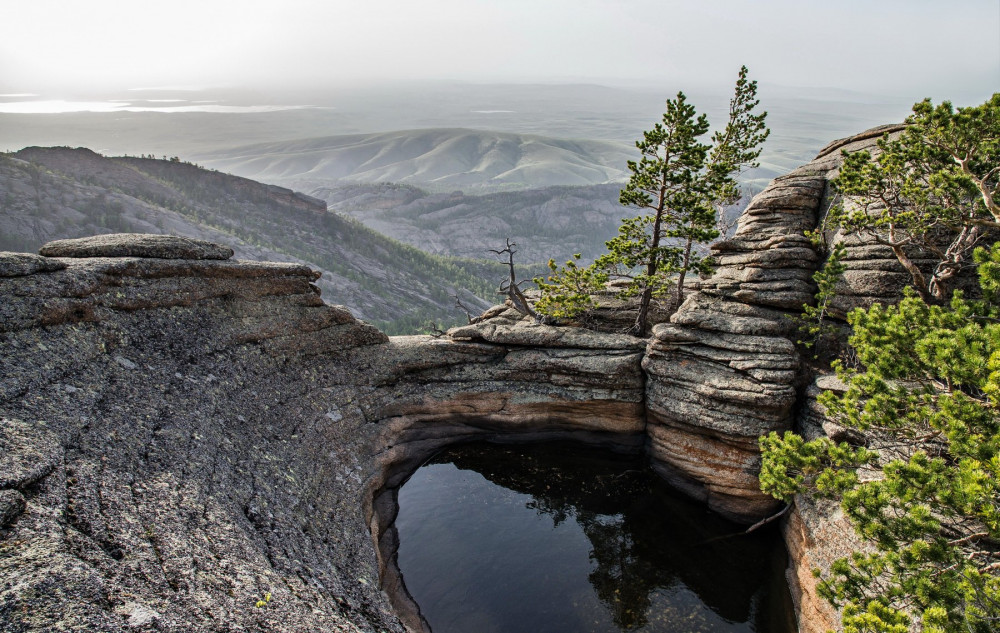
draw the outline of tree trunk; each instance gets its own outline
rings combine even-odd
[[[640,303],[636,321],[630,331],[631,334],[642,337],[646,335],[647,317],[652,294],[652,288],[647,286],[642,293],[640,297]]]
[[[931,275],[928,285],[929,294],[935,298],[937,302],[942,303],[947,300],[956,275],[960,272],[967,253],[979,239],[980,231],[979,226],[965,226],[956,238],[951,243]]]
[[[890,245],[900,264],[910,273],[914,287],[922,299],[927,303],[937,303],[936,299],[930,291],[925,275],[903,250],[902,246],[895,244]]]
[[[650,254],[647,266],[647,278],[646,285],[640,298],[640,305],[636,320],[630,332],[637,336],[646,336],[648,313],[652,295],[651,281],[658,269],[658,256],[657,251],[660,240],[660,230],[664,209],[666,188],[661,184],[652,232]]]
[[[894,224],[888,224],[888,240],[881,239],[876,232],[875,236],[877,241],[887,245],[891,248],[898,261],[911,276],[914,287],[922,299],[927,303],[935,303],[935,299],[929,290],[929,285],[924,274],[920,269],[905,252],[901,243],[896,240],[896,228]]]

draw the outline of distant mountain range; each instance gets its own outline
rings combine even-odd
[[[328,211],[323,201],[287,189],[204,169],[182,161],[139,158],[108,158],[86,149],[31,147],[12,154],[0,154],[0,250],[35,251],[48,240],[114,232],[168,233],[215,241],[234,247],[237,258],[304,262],[324,272],[318,283],[327,302],[347,305],[358,317],[372,322],[392,333],[414,332],[425,320],[447,325],[465,320],[455,306],[454,294],[473,310],[483,310],[496,300],[493,289],[506,272],[494,262],[435,257],[374,232],[354,220]]]
[[[635,157],[636,150],[631,143],[601,140],[568,140],[537,135],[462,129],[421,129],[368,134],[353,134],[294,141],[255,144],[195,155],[194,160],[209,167],[261,181],[294,187],[301,190],[352,183],[392,182],[416,185],[437,192],[458,190],[469,191],[513,190],[561,185],[596,185],[627,180],[626,162]]]
[[[552,257],[561,263],[576,253],[582,253],[587,261],[606,251],[604,243],[616,234],[621,217],[636,213],[618,203],[620,184],[595,185],[576,187],[558,186],[474,195],[461,192],[432,193],[413,186],[393,183],[378,183],[316,188],[308,193],[326,201],[332,209],[358,220],[374,230],[434,254],[476,258],[487,257],[488,250],[502,247],[508,237],[518,245],[517,262],[545,262]]]
[[[605,243],[617,234],[622,218],[637,215],[638,209],[623,206],[618,202],[622,183],[582,186],[557,186],[482,194],[467,194],[462,192],[432,193],[414,186],[395,183],[375,183],[316,188],[308,193],[326,201],[331,209],[356,219],[380,233],[434,254],[474,258],[485,257],[490,249],[498,249],[508,237],[518,245],[517,261],[527,264],[547,262],[551,257],[561,264],[577,253],[582,254],[582,261],[588,263],[607,250]],[[727,210],[727,218],[733,223],[757,189],[745,187],[747,194],[741,202]]]
[[[581,84],[486,84],[462,82],[397,82],[390,86],[317,86],[301,93],[275,92],[266,94],[228,89],[168,92],[157,96],[170,101],[140,103],[132,92],[87,96],[88,101],[113,98],[102,106],[156,105],[155,111],[73,112],[37,114],[0,113],[0,150],[15,151],[28,146],[86,146],[106,155],[175,156],[255,179],[307,191],[317,187],[397,179],[438,193],[461,189],[469,193],[560,185],[580,186],[621,180],[613,173],[625,171],[626,160],[636,158],[634,142],[662,116],[664,100],[683,88],[691,101],[716,127],[725,119],[730,89],[728,85],[707,91],[684,85],[648,85],[629,88]],[[763,83],[760,90],[761,107],[767,110],[772,133],[761,157],[761,167],[742,179],[760,190],[771,179],[811,160],[828,141],[883,123],[902,120],[918,96],[902,99],[805,88],[785,88]],[[484,139],[510,133],[520,139],[489,156],[485,151],[480,175],[466,148],[480,142],[444,146],[436,155],[414,154],[403,160],[391,155],[404,144],[420,145],[414,139],[473,130]],[[330,138],[365,140],[369,149],[390,148],[376,162],[389,158],[402,164],[363,167],[378,151],[362,160],[353,155],[349,175],[322,176],[322,183],[311,177],[329,168],[314,145]],[[540,165],[524,153],[511,174],[500,158],[509,147],[540,138]],[[232,147],[277,145],[282,164],[268,165],[271,156],[249,165],[247,152]],[[549,163],[550,157],[570,157],[568,169]],[[214,109],[238,106],[235,112],[197,111],[199,104]],[[584,142],[554,139],[592,139]]]

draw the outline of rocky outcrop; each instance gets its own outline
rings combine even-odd
[[[748,522],[769,513],[775,504],[757,489],[758,435],[794,427],[797,415],[823,416],[805,391],[791,317],[812,295],[811,275],[822,258],[800,234],[816,226],[830,202],[826,184],[840,163],[835,147],[811,163],[775,181],[747,207],[734,238],[715,247],[721,265],[648,340],[526,322],[511,310],[438,337],[387,337],[340,307],[324,304],[307,266],[231,260],[217,245],[121,236],[70,245],[56,257],[0,253],[0,621],[13,630],[384,631],[420,630],[419,614],[401,595],[394,570],[393,487],[432,451],[450,442],[474,438],[543,439],[566,435],[630,450],[645,448],[660,473],[722,513]],[[789,575],[803,630],[821,630],[834,618],[817,598],[811,568],[826,566],[839,553],[827,543],[847,528],[829,510],[802,502],[784,526],[794,562]],[[892,264],[865,244],[849,245],[850,261],[859,262],[850,301],[864,303],[893,290],[875,285]],[[840,148],[868,148],[882,132],[845,139]]]
[[[712,246],[719,267],[710,279],[702,281],[666,325],[655,327],[643,365],[650,378],[646,387],[651,455],[662,463],[661,470],[681,487],[702,498],[719,511],[743,519],[762,515],[776,506],[758,487],[759,455],[757,439],[761,434],[792,429],[803,378],[795,345],[797,325],[793,317],[814,300],[813,274],[821,265],[824,256],[803,233],[816,230],[832,203],[828,181],[835,176],[842,161],[840,151],[871,150],[882,136],[899,132],[902,126],[883,126],[831,144],[813,161],[773,181],[741,214],[734,237]],[[897,299],[908,277],[889,250],[837,234],[829,234],[827,241],[846,241],[848,270],[838,287],[836,309],[841,314],[850,307]]]
[[[828,247],[839,242],[845,245],[845,254],[842,260],[846,268],[837,284],[830,308],[834,315],[842,318],[851,310],[859,307],[866,308],[876,303],[895,303],[900,297],[905,286],[912,284],[912,278],[899,263],[891,248],[877,243],[873,238],[854,235],[846,235],[839,231],[826,231],[825,240]],[[849,138],[834,141],[822,150],[814,161],[807,166],[824,172],[827,179],[837,176],[841,163],[841,152],[851,153],[861,151],[878,152],[877,143],[885,134],[895,138],[904,128],[903,124],[880,126]],[[907,248],[908,254],[916,265],[926,272],[932,270],[939,260],[935,255],[915,248]],[[967,290],[978,291],[974,274],[962,274],[956,281],[957,286]],[[839,201],[829,192],[822,204],[819,221],[832,205]]]
[[[49,257],[90,258],[97,257],[139,257],[169,259],[224,260],[230,259],[234,253],[233,249],[202,240],[166,235],[142,234],[105,234],[89,237],[51,241],[44,245],[39,252],[40,256]]]
[[[764,515],[777,504],[759,490],[759,435],[791,428],[800,363],[792,338],[795,326],[790,317],[816,293],[811,277],[821,259],[803,233],[814,228],[824,199],[827,169],[810,164],[772,182],[743,212],[734,237],[712,248],[720,263],[715,274],[700,285],[671,318],[671,324],[655,327],[643,367],[651,376],[647,391],[652,456],[662,463],[661,470],[679,486],[707,500],[710,506],[732,517],[747,519]]]
[[[449,338],[409,337],[390,339],[338,307],[324,304],[313,284],[316,274],[304,266],[212,259],[180,259],[186,252],[166,250],[161,257],[47,258],[4,254],[0,260],[18,266],[17,277],[0,276],[0,507],[0,622],[13,630],[398,631],[403,630],[380,585],[392,589],[383,552],[392,550],[373,496],[433,448],[461,438],[511,436],[540,439],[577,431],[586,440],[639,449],[644,436],[642,353],[644,340],[517,323],[502,316],[482,326],[455,330]]]
[[[385,335],[320,300],[307,267],[214,260],[126,258],[54,259],[63,268],[0,280],[0,514],[0,629],[23,631],[93,630],[276,631],[402,631],[377,585],[378,567],[360,507],[366,463],[360,456],[373,453],[363,417],[347,404],[365,389],[365,378],[335,359],[353,349],[386,344]]]
[[[369,360],[370,366],[383,368],[374,380],[383,388],[368,406],[366,416],[381,422],[387,453],[378,459],[388,467],[408,460],[410,455],[426,458],[422,446],[437,448],[443,443],[489,434],[514,434],[542,439],[567,431],[601,442],[641,447],[645,426],[642,361],[645,340],[630,336],[597,333],[577,328],[561,328],[520,321],[515,310],[493,320],[451,330],[447,338],[397,337],[378,349],[379,358]]]
[[[797,376],[797,357],[793,344],[783,337],[716,332],[663,324],[656,326],[643,365],[650,377],[647,387],[649,451],[656,468],[678,487],[708,502],[710,507],[735,519],[748,521],[764,516],[775,507],[774,500],[761,493],[757,479],[759,468],[758,437],[772,430],[790,427],[790,417],[795,398],[794,384]]]
[[[838,441],[851,438],[827,419],[815,397],[823,390],[843,388],[834,378],[822,377],[807,387],[795,345],[796,325],[792,318],[814,295],[811,277],[824,257],[802,233],[823,228],[823,219],[835,200],[828,184],[842,165],[841,152],[877,151],[876,142],[886,134],[897,135],[904,126],[883,126],[831,144],[810,163],[772,182],[744,211],[734,237],[713,247],[720,265],[713,277],[703,282],[671,318],[671,324],[656,326],[643,365],[647,373],[647,416],[651,455],[662,462],[661,470],[683,488],[706,499],[711,506],[732,515],[761,513],[775,503],[758,491],[759,452],[756,439],[763,433],[794,428],[808,438],[826,435]],[[814,570],[827,571],[835,560],[864,547],[836,504],[798,499],[782,526],[791,561],[788,576],[801,631],[824,631],[839,627],[839,614],[819,595]],[[890,249],[871,240],[826,230],[826,249],[838,242],[844,243],[846,271],[837,286],[831,312],[841,318],[853,308],[897,301],[910,279]],[[936,263],[930,255],[914,251],[910,257],[926,271]],[[957,285],[969,285],[973,276],[965,276]]]

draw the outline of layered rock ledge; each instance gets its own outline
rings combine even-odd
[[[764,433],[791,429],[799,379],[799,357],[794,344],[795,325],[791,317],[814,298],[815,288],[811,278],[822,259],[803,233],[816,227],[826,191],[829,168],[815,161],[774,181],[743,211],[733,238],[712,247],[719,262],[718,270],[691,295],[671,318],[671,325],[656,327],[644,365],[651,377],[647,390],[652,456],[666,465],[662,469],[680,486],[706,499],[711,507],[742,518],[762,515],[774,509],[777,503],[758,489],[759,451],[757,440]]]
[[[98,258],[56,260],[28,275],[0,278],[0,516],[0,621],[6,631],[147,630],[205,631],[402,630],[377,587],[377,565],[360,508],[369,437],[359,414],[338,425],[327,416],[353,399],[359,380],[341,359],[352,349],[386,344],[387,338],[340,308],[324,305],[311,283],[315,274],[306,267],[217,260]],[[273,597],[263,609],[254,605],[269,592]]]
[[[474,438],[535,440],[567,435],[628,450],[645,450],[658,470],[680,487],[731,517],[755,521],[775,507],[757,488],[758,435],[791,427],[808,402],[790,316],[812,297],[811,275],[822,259],[801,233],[815,228],[830,202],[827,182],[839,165],[839,149],[870,148],[885,129],[843,140],[811,163],[773,182],[744,212],[734,238],[715,247],[721,265],[648,340],[523,323],[510,311],[439,337],[387,337],[340,307],[323,304],[309,267],[230,260],[225,247],[121,235],[44,249],[50,256],[0,253],[0,622],[12,630],[399,631],[419,628],[419,619],[394,588],[391,487],[444,443]],[[790,577],[803,631],[830,625],[804,570],[829,559],[822,540],[829,523],[818,510],[802,506],[785,528],[794,559]],[[894,286],[875,283],[898,271],[868,244],[849,247],[858,274],[846,277],[845,307],[891,297]]]
[[[520,324],[501,316],[483,327],[455,331],[449,338],[387,337],[340,307],[324,305],[314,284],[315,272],[302,266],[188,257],[190,244],[159,244],[157,257],[135,257],[129,236],[118,236],[89,256],[53,258],[0,253],[0,342],[0,621],[13,630],[396,631],[404,630],[380,585],[388,582],[382,536],[376,494],[442,444],[471,437],[549,438],[568,434],[639,451],[644,440],[642,339]]]

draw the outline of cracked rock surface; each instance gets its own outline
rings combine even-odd
[[[378,570],[363,511],[362,493],[372,438],[358,409],[350,403],[366,390],[366,380],[336,360],[353,348],[384,344],[386,337],[341,309],[323,304],[312,284],[315,274],[306,267],[213,260],[102,258],[55,259],[56,264],[16,278],[0,278],[0,374],[0,629],[14,631],[402,631],[378,586]]]
[[[578,431],[596,442],[643,443],[643,341],[581,331],[555,332],[510,324],[486,336],[388,338],[339,307],[324,304],[312,283],[317,275],[304,266],[228,260],[103,256],[46,258],[28,274],[0,278],[0,582],[0,629],[15,631],[403,631],[381,582],[385,566],[373,539],[382,536],[371,504],[375,494],[411,460],[455,439],[515,434],[538,440]]]

